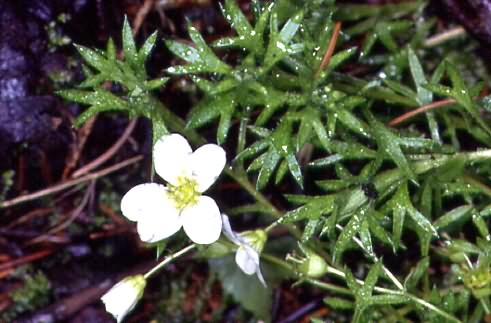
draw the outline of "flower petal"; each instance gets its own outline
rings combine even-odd
[[[222,220],[219,209],[215,201],[211,198],[207,196],[201,196],[196,205],[184,208],[181,213],[181,220],[186,233],[192,241],[198,244],[210,244],[218,240],[222,227]]]
[[[255,273],[262,284],[266,289],[267,285],[261,272],[259,255],[256,250],[246,244],[245,244],[238,248],[236,255],[235,260],[240,269],[247,275],[251,275]]]
[[[127,277],[114,286],[101,297],[101,299],[105,305],[106,311],[112,314],[116,319],[118,323],[122,321],[128,312],[132,310],[142,296],[146,283],[145,279],[142,275],[140,275]]]
[[[137,222],[137,230],[141,240],[150,243],[156,242],[166,238],[174,234],[181,228],[182,224],[178,209],[176,209],[172,201],[165,195],[160,196],[160,200],[157,200],[159,204],[159,212],[142,218]]]
[[[259,256],[257,252],[256,252],[250,247],[246,245],[243,245],[238,248],[235,259],[236,263],[245,274],[250,275],[254,274],[257,270],[259,265]]]
[[[226,214],[222,214],[222,218],[223,226],[222,230],[226,237],[231,241],[237,245],[241,245],[242,241],[243,242],[237,234],[232,230],[228,216]]]
[[[163,185],[152,183],[138,185],[129,190],[123,197],[121,201],[121,210],[124,216],[131,221],[138,221],[144,217],[161,214],[163,210],[160,202],[163,196],[165,196],[168,189]]]
[[[197,149],[190,157],[190,166],[193,176],[198,181],[198,192],[205,192],[216,180],[222,171],[226,163],[226,153],[220,146],[213,144],[207,144]]]
[[[186,173],[189,169],[188,163],[192,150],[189,144],[185,138],[178,134],[169,134],[171,135],[166,135],[159,139],[154,146],[153,155],[154,166],[157,173],[166,181],[172,184],[177,184],[176,179],[178,176],[185,175],[190,176],[190,173]]]

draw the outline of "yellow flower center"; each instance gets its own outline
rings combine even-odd
[[[168,196],[173,202],[176,208],[180,210],[188,206],[192,206],[196,204],[201,194],[198,190],[198,184],[196,180],[185,176],[179,176],[176,181],[176,185],[168,185]]]

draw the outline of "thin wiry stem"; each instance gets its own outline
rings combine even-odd
[[[329,44],[325,54],[318,70],[316,74],[316,78],[318,78],[320,74],[328,65],[333,54],[341,28],[341,23],[336,21],[333,32],[329,41]]]
[[[394,119],[389,122],[389,126],[394,126],[399,124],[414,116],[433,109],[444,106],[456,103],[456,100],[452,99],[445,99],[443,100],[424,105],[414,110],[412,110]]]
[[[104,169],[93,173],[90,173],[82,177],[75,179],[66,181],[56,185],[38,191],[30,194],[19,196],[10,200],[0,203],[0,209],[10,207],[29,201],[33,200],[56,193],[64,190],[70,187],[90,181],[107,175],[128,166],[137,162],[143,159],[143,156],[139,155]]]
[[[197,245],[193,244],[186,247],[179,251],[168,256],[161,262],[144,275],[144,278],[147,279],[156,273],[163,268],[163,267],[177,258],[185,254],[195,248],[196,246]]]
[[[427,48],[436,46],[441,44],[449,40],[465,35],[466,33],[465,29],[463,27],[459,26],[445,31],[443,32],[430,37],[423,42],[423,46]]]

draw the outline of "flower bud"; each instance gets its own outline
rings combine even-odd
[[[485,268],[477,268],[465,273],[463,281],[465,286],[468,288],[472,290],[476,290],[481,289],[487,287],[491,284],[491,273],[489,269]]]
[[[286,259],[292,261],[295,265],[296,269],[299,274],[312,278],[318,278],[322,276],[327,273],[328,269],[328,265],[326,261],[321,257],[305,246],[300,243],[299,244],[300,251],[306,256],[302,258],[298,258],[288,255]]]
[[[322,276],[327,273],[328,266],[325,260],[317,254],[311,252],[305,256],[308,256],[303,259],[302,263],[298,265],[298,271],[302,274],[308,277],[315,278],[323,277]]]
[[[259,254],[261,253],[267,240],[267,233],[263,230],[260,229],[252,231],[247,231],[243,232],[240,236]]]
[[[125,278],[114,286],[100,298],[105,305],[106,311],[112,314],[118,323],[120,323],[123,319],[136,305],[142,296],[146,284],[146,280],[143,275],[138,275],[134,276],[130,276]]]

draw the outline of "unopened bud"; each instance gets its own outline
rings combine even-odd
[[[255,250],[260,254],[262,251],[267,240],[267,234],[264,230],[258,229],[259,230],[250,231],[246,231],[242,233],[241,232],[241,237]]]
[[[314,253],[310,253],[298,267],[299,272],[306,276],[313,278],[318,278],[322,276],[327,273],[327,264],[325,260],[321,257]]]
[[[146,285],[146,280],[143,275],[138,275],[134,276],[130,276],[125,278],[114,286],[100,298],[105,303],[106,311],[110,313],[114,316],[118,323],[122,321],[126,314],[132,310],[143,295],[143,292]]]
[[[286,259],[292,261],[295,265],[296,269],[299,274],[312,278],[318,278],[322,276],[327,273],[328,269],[328,265],[326,261],[321,257],[306,247],[299,243],[299,248],[306,257],[300,258],[296,258],[288,254]]]

